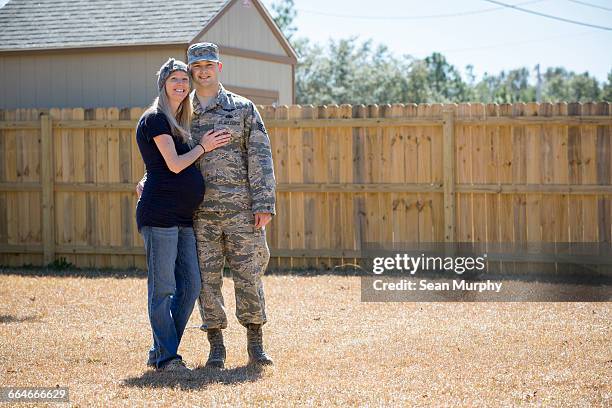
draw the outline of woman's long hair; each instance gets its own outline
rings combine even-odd
[[[160,112],[165,115],[170,125],[173,134],[185,143],[189,143],[191,139],[190,131],[192,114],[192,107],[189,91],[177,109],[176,116],[173,116],[164,85],[159,92],[158,97],[154,100],[152,104],[143,114],[144,115],[151,112]]]

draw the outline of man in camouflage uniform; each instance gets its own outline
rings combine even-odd
[[[209,130],[228,129],[231,133],[231,141],[226,145],[201,155],[198,164],[204,178],[206,188],[203,201],[194,215],[194,228],[202,280],[202,289],[199,299],[200,312],[210,345],[210,351],[207,366],[223,368],[226,354],[221,331],[228,326],[221,288],[225,259],[231,269],[235,287],[236,315],[240,323],[247,328],[247,347],[250,363],[272,364],[272,360],[263,350],[261,326],[266,323],[265,302],[261,277],[265,270],[270,256],[265,234],[265,227],[275,212],[275,179],[269,138],[261,118],[254,104],[248,99],[225,90],[217,78],[223,67],[218,56],[218,47],[211,43],[198,43],[188,47],[188,64],[195,89],[192,98],[194,112],[191,133],[196,143]]]

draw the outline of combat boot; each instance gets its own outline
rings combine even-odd
[[[255,324],[249,324],[247,328],[247,348],[249,359],[249,364],[269,365],[273,365],[273,361],[265,352],[263,348],[262,330],[261,325]]]
[[[207,367],[218,368],[223,369],[226,357],[226,350],[223,341],[222,329],[207,329],[207,337],[210,344],[210,349],[208,359],[205,366]]]

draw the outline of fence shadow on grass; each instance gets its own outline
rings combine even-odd
[[[188,374],[179,374],[159,372],[152,370],[147,371],[140,376],[127,378],[123,382],[123,386],[127,387],[150,388],[163,388],[168,387],[172,388],[178,386],[184,390],[204,388],[210,384],[223,384],[230,385],[257,381],[261,378],[267,370],[273,370],[273,368],[266,368],[255,365],[245,365],[237,367],[221,370],[202,367],[198,367]]]
[[[10,314],[0,314],[0,323],[15,323],[34,322],[39,321],[41,317],[40,315],[21,316],[17,316]]]

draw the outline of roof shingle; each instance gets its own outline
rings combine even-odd
[[[0,8],[0,51],[118,46],[129,45],[189,43],[217,13],[227,4],[229,0],[60,0],[10,0],[4,7]]]

